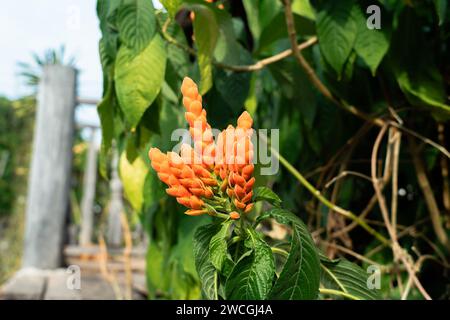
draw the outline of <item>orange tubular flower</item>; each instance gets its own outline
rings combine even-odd
[[[198,92],[198,88],[191,78],[185,77],[181,86],[181,90],[183,97],[183,104],[187,110],[185,114],[186,119],[190,127],[190,132],[194,142],[194,149],[197,154],[201,155],[202,164],[206,167],[210,169],[212,168],[214,164],[215,150],[214,139],[211,128],[207,121],[207,116],[206,111],[202,106],[202,97]]]
[[[202,97],[199,93],[197,85],[187,76],[183,81],[181,88],[183,103],[186,109],[185,116],[190,128],[190,132],[194,142],[194,148],[187,144],[182,144],[180,154],[172,152],[164,154],[157,148],[150,148],[149,155],[151,165],[158,175],[159,179],[168,185],[166,192],[177,199],[177,202],[189,208],[185,213],[194,216],[207,213],[216,215],[220,212],[228,212],[230,218],[235,220],[240,218],[241,214],[251,211],[252,207],[253,185],[255,181],[253,174],[254,169],[253,160],[253,145],[251,141],[253,119],[246,111],[238,119],[236,128],[230,125],[220,133],[216,144],[202,104]]]

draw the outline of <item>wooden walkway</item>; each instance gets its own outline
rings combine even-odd
[[[66,300],[87,300],[146,299],[147,295],[145,275],[145,249],[133,249],[129,255],[124,255],[123,250],[109,250],[107,255],[103,248],[93,246],[88,248],[72,247],[65,247],[65,263],[68,267],[54,270],[21,269],[0,289],[0,299]]]

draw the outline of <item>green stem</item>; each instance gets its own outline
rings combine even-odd
[[[242,240],[243,239],[239,236],[235,236],[229,240],[229,245],[235,244],[236,243]]]
[[[341,291],[332,289],[320,288],[319,287],[319,292],[322,294],[332,295],[344,297],[353,300],[359,300],[361,299],[357,297],[348,293]]]
[[[320,202],[330,209],[354,221],[358,224],[369,233],[375,237],[381,242],[386,245],[390,245],[390,241],[371,227],[363,220],[357,216],[355,214],[336,205],[331,202],[325,197],[297,170],[281,155],[271,146],[270,148],[272,153],[276,156],[284,167],[305,187],[310,191],[313,196],[317,198]],[[267,138],[262,134],[260,134],[261,139],[267,143]]]
[[[275,247],[271,247],[271,249],[273,253],[281,255],[285,257],[288,257],[289,253],[286,251],[282,249]]]

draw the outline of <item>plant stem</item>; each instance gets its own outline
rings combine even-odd
[[[273,253],[281,255],[285,257],[288,257],[289,253],[286,251],[282,249],[275,247],[271,247],[271,249]]]
[[[360,300],[359,298],[350,294],[345,292],[332,289],[320,288],[319,287],[319,292],[322,294],[332,295],[344,297],[353,300]]]
[[[279,160],[284,167],[305,187],[315,197],[328,208],[354,221],[358,224],[369,233],[375,237],[384,244],[388,245],[390,244],[389,240],[379,233],[374,229],[368,225],[365,221],[353,213],[336,205],[331,202],[325,197],[298,171],[282,156],[272,147],[270,147],[271,151]],[[259,137],[267,143],[267,139],[262,133]]]

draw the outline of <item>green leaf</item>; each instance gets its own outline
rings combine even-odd
[[[101,175],[105,178],[108,176],[107,171],[107,162],[106,164],[107,155],[111,147],[114,136],[114,119],[115,107],[116,99],[114,91],[114,83],[112,77],[107,75],[107,79],[106,91],[104,96],[101,101],[97,106],[97,110],[100,120],[102,130],[102,137],[100,157],[100,161],[99,170]]]
[[[369,67],[374,77],[378,67],[389,48],[390,40],[390,35],[388,27],[384,27],[381,29],[369,29],[366,24],[366,18],[358,5],[354,5],[352,13],[358,28],[357,35],[354,46],[356,52]]]
[[[450,119],[450,105],[445,104],[446,98],[443,79],[438,70],[431,65],[421,73],[411,74],[405,70],[398,71],[396,75],[399,86],[411,104],[419,106],[431,107],[433,111],[433,115],[439,120],[445,120]]]
[[[219,93],[222,97],[236,116],[241,113],[243,106],[249,91],[251,73],[239,73],[229,72],[222,70],[218,70],[215,73],[215,87],[219,89]]]
[[[318,253],[310,234],[302,221],[292,213],[286,210],[276,208],[262,214],[258,219],[258,221],[268,218],[274,218],[278,223],[291,225],[293,231],[292,235],[290,252],[286,262],[279,276],[270,293],[269,298],[274,299],[299,300],[308,299],[316,299],[319,291],[320,277],[320,263]]]
[[[311,5],[309,0],[293,0],[292,3],[292,9],[293,13],[297,14],[303,17],[307,18],[311,20],[315,20],[316,16],[314,9]]]
[[[127,46],[121,46],[117,57],[115,69],[115,83],[116,91],[120,106],[131,128],[135,128],[144,113],[154,100],[158,94],[164,79],[166,63],[166,53],[164,43],[160,36],[156,35],[146,48],[135,57]]]
[[[317,19],[317,32],[321,51],[326,60],[340,76],[343,67],[352,50],[357,34],[357,26],[351,14],[354,1],[352,0],[342,0],[340,1],[328,1],[322,10],[318,12]]]
[[[228,254],[227,249],[227,237],[229,233],[229,229],[233,221],[227,221],[223,223],[221,228],[218,233],[214,235],[211,239],[209,246],[209,255],[211,262],[218,271],[221,271]]]
[[[181,0],[160,0],[161,4],[164,6],[171,17],[174,18],[182,2]]]
[[[166,196],[163,183],[160,181],[154,169],[150,169],[145,179],[144,186],[143,194],[144,200],[144,204],[146,208],[150,208]]]
[[[247,229],[248,237],[245,242],[246,246],[251,249],[250,253],[245,255],[237,262],[227,280],[225,288],[227,300],[259,300],[266,299],[272,285],[273,278],[275,274],[274,258],[270,248],[253,229]]]
[[[219,226],[214,224],[207,224],[209,225],[202,226],[197,229],[194,235],[193,246],[196,270],[202,283],[202,291],[206,298],[210,300],[218,300],[218,274],[216,269],[209,259],[209,245],[213,236],[217,233]]]
[[[379,292],[375,289],[368,289],[367,284],[368,274],[360,267],[344,259],[340,259],[339,262],[322,260],[321,265],[321,281],[325,288],[341,291],[353,297],[353,299],[360,299],[369,300],[380,299]]]
[[[436,10],[439,20],[439,25],[442,25],[445,21],[447,8],[447,4],[448,0],[434,0],[434,5],[435,3]]]
[[[154,13],[154,9],[151,1],[147,0],[124,0],[124,1],[118,10],[117,17],[117,23],[119,31],[120,39],[132,52],[134,54],[138,54],[148,46],[155,34],[156,28],[156,19]]]
[[[255,45],[254,46],[256,49],[259,45],[260,37],[262,32],[269,24],[276,15],[281,11],[282,7],[281,2],[276,0],[243,0],[243,4],[245,9],[249,27],[252,34]]]
[[[133,162],[129,162],[126,155],[126,152],[122,152],[119,162],[119,171],[121,179],[123,183],[124,194],[131,205],[136,212],[140,212],[144,201],[143,196],[144,192],[143,191],[146,178],[149,169],[140,156],[136,157]]]
[[[280,207],[282,201],[278,196],[277,194],[273,192],[270,188],[264,187],[259,187],[254,190],[253,195],[253,202],[262,201],[266,201],[273,205],[277,207]]]
[[[200,93],[205,94],[211,88],[213,83],[212,66],[212,58],[217,41],[219,32],[218,24],[214,13],[207,6],[199,5],[191,5],[187,8],[195,12],[195,18],[193,24],[195,39],[198,50],[198,63],[200,71],[201,80],[200,87]]]

